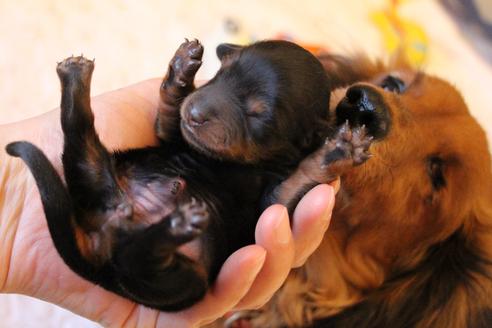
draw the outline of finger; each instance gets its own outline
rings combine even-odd
[[[334,204],[335,189],[330,185],[322,184],[315,187],[304,196],[299,203],[294,212],[293,219],[293,235],[295,247],[295,257],[293,267],[298,267],[304,264],[308,257],[318,248],[329,225]]]
[[[199,326],[215,320],[231,310],[242,298],[247,293],[265,262],[266,252],[263,248],[257,245],[251,245],[242,248],[232,254],[225,262],[212,288],[203,300],[191,308],[180,313],[180,318],[185,318],[195,326]]]
[[[272,205],[261,215],[257,224],[255,236],[257,244],[263,247],[267,252],[266,259],[262,269],[256,278],[251,288],[235,309],[245,309],[258,308],[268,301],[275,292],[284,282],[292,266],[295,251],[290,226],[288,214],[286,208],[280,205]]]

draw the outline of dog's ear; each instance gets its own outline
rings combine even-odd
[[[467,218],[464,225],[467,236],[468,247],[473,247],[475,251],[472,263],[475,272],[467,273],[467,277],[473,277],[474,286],[468,290],[476,292],[470,293],[469,299],[475,299],[471,306],[471,315],[469,315],[471,322],[476,322],[477,324],[469,326],[479,326],[479,322],[488,323],[482,327],[489,326],[492,322],[490,299],[485,295],[491,295],[492,291],[492,224],[492,180],[482,180],[481,192],[474,195],[474,202],[470,217]],[[470,263],[470,256],[467,262]]]
[[[344,56],[325,53],[318,55],[318,58],[322,64],[324,69],[327,74],[330,81],[331,88],[334,89],[347,86],[356,82],[366,81],[372,78],[378,74],[388,69],[382,62],[372,60],[367,56],[361,53],[356,53],[350,56]]]
[[[219,45],[218,45],[216,49],[216,53],[219,59],[222,61],[226,58],[229,57],[244,48],[244,46],[233,44],[227,43],[223,43]]]
[[[483,243],[482,250],[488,253],[488,258],[492,258],[492,180],[483,179],[479,189],[480,193],[475,194],[471,220],[467,222],[480,236],[479,240]]]

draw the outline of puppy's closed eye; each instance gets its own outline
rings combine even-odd
[[[253,99],[248,99],[246,107],[246,115],[256,117],[268,111],[268,106],[263,100],[255,98],[251,98]]]

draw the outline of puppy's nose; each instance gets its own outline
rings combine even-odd
[[[190,109],[189,114],[189,120],[191,125],[197,126],[202,125],[208,121],[208,116],[205,110],[199,107],[195,106],[194,106]]]

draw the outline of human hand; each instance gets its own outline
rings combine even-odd
[[[334,188],[324,185],[317,186],[303,198],[296,209],[292,221],[292,230],[285,208],[279,205],[273,205],[264,212],[259,219],[256,231],[256,244],[245,247],[232,254],[224,264],[214,285],[203,300],[191,308],[176,313],[165,313],[143,307],[103,289],[77,276],[62,261],[52,244],[36,186],[27,168],[17,159],[10,158],[2,151],[0,166],[0,239],[2,243],[0,251],[0,292],[21,293],[54,303],[106,326],[131,326],[194,327],[213,321],[232,309],[256,308],[266,302],[281,285],[292,267],[301,265],[319,244],[328,226],[334,199]],[[157,143],[153,130],[158,98],[159,80],[151,80],[93,98],[92,105],[96,119],[96,128],[104,144],[110,149],[123,149],[147,146]],[[60,156],[63,137],[59,122],[59,111],[55,110],[39,117],[0,127],[0,142],[3,148],[9,142],[17,140],[28,140],[40,147],[60,172],[61,168]]]

